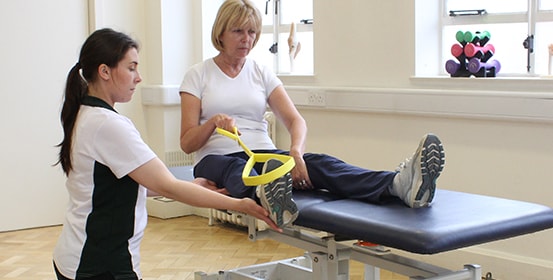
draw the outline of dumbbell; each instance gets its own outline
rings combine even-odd
[[[500,71],[501,66],[498,60],[492,60],[488,62],[483,62],[481,61],[477,58],[473,58],[469,60],[468,67],[467,66],[468,71],[474,74],[478,73],[481,69],[485,69],[487,71],[493,71],[494,75],[493,76]]]
[[[478,31],[474,33],[467,31],[464,35],[464,41],[468,43],[472,43],[474,44],[478,43],[482,46],[483,46],[490,40],[491,34],[487,31],[480,32]]]
[[[451,59],[446,62],[445,66],[446,70],[451,76],[452,77],[467,77],[471,76],[471,74],[466,68],[464,64],[465,63],[460,63]]]
[[[478,57],[481,61],[485,62],[491,58],[495,52],[495,50],[494,45],[490,44],[488,44],[484,46],[479,46],[473,43],[469,43],[465,45],[464,50],[464,54],[465,54],[467,58]]]
[[[456,35],[456,39],[460,44],[464,45],[468,42],[465,41],[465,32],[461,31],[457,31]]]
[[[463,56],[464,54],[464,47],[462,45],[458,44],[453,44],[451,48],[451,53],[454,57],[458,58]]]

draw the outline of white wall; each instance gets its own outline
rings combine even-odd
[[[308,150],[333,154],[355,164],[374,169],[393,169],[402,160],[413,152],[420,136],[427,132],[437,133],[443,140],[446,152],[446,167],[438,182],[441,188],[535,202],[553,207],[553,192],[550,168],[553,164],[553,131],[550,104],[552,81],[543,79],[510,81],[498,79],[492,81],[414,78],[415,72],[415,54],[430,56],[432,48],[416,48],[415,38],[427,35],[428,30],[415,30],[415,1],[402,1],[400,9],[397,1],[315,1],[315,77],[281,77],[287,86],[313,87],[322,91],[337,88],[353,88],[372,96],[382,93],[413,98],[412,90],[443,93],[435,98],[421,99],[427,101],[422,107],[442,106],[462,111],[479,111],[485,114],[440,114],[440,107],[429,113],[402,111],[398,103],[373,104],[368,101],[389,101],[384,98],[365,98],[356,100],[345,94],[327,102],[331,105],[357,102],[355,111],[349,111],[299,106],[309,125]],[[553,229],[533,234],[429,257],[435,263],[458,270],[467,260],[482,264],[484,271],[492,271],[496,279],[549,279],[553,272]],[[504,107],[512,95],[527,95],[533,107],[522,101],[510,111]],[[489,102],[470,102],[473,97],[483,94],[494,96]],[[280,126],[278,143],[285,149],[288,139]],[[454,92],[465,94],[466,100],[449,97]],[[528,114],[548,117],[524,118],[523,110],[533,111]],[[425,67],[417,68],[422,75],[431,72]],[[493,113],[506,109],[503,115],[492,117]],[[430,21],[418,25],[430,26]]]
[[[180,106],[167,106],[159,103],[173,103],[178,105],[180,101],[177,89],[186,70],[201,58],[201,12],[201,0],[190,0],[186,1],[176,0],[159,1],[158,10],[148,9],[147,15],[152,23],[148,28],[148,38],[156,37],[156,41],[147,40],[150,47],[146,58],[150,66],[149,71],[156,70],[150,76],[155,77],[142,85],[141,99],[143,112],[146,117],[146,135],[152,148],[163,161],[166,153],[181,152],[179,143],[180,123]],[[170,99],[162,101],[158,100],[160,96]],[[148,1],[149,6],[158,1]]]
[[[0,95],[3,99],[0,103],[0,126],[2,153],[0,164],[2,182],[0,186],[0,231],[48,225],[61,223],[67,200],[63,173],[59,167],[51,167],[57,160],[58,149],[54,147],[62,140],[62,133],[59,117],[60,107],[66,76],[69,70],[77,61],[79,48],[87,34],[87,0],[68,0],[48,1],[36,0],[20,1],[12,0],[0,2],[0,32],[2,39],[0,46]]]
[[[192,22],[202,19],[196,18],[201,1],[157,0],[119,0],[115,1],[97,0],[18,1],[12,0],[0,2],[0,28],[3,40],[0,46],[1,75],[0,92],[4,101],[0,106],[2,138],[0,142],[4,148],[0,169],[2,177],[0,204],[0,232],[62,223],[67,200],[65,177],[59,167],[51,167],[57,160],[58,148],[54,147],[63,139],[59,116],[66,77],[69,70],[77,61],[80,48],[90,32],[103,27],[110,27],[129,34],[141,43],[141,59],[140,68],[144,87],[178,83],[195,55],[200,56],[201,45],[190,44],[199,27]],[[140,94],[136,94],[130,103],[115,105],[118,111],[132,119],[144,138],[148,139],[148,123],[153,133],[152,147],[162,158],[164,149],[178,150],[178,139],[161,137],[161,141],[157,141],[158,131],[165,135],[166,130],[178,131],[179,112],[177,108],[168,113],[161,108],[143,108]],[[162,131],[156,130],[162,123]]]
[[[159,16],[149,16],[158,12],[159,1],[152,1],[118,0],[114,1],[104,0],[90,0],[89,13],[94,16],[94,21],[90,27],[91,31],[106,27],[112,28],[118,31],[123,32],[129,35],[140,43],[140,61],[139,70],[142,76],[143,80],[142,84],[148,84],[151,79],[156,79],[159,72],[158,64],[154,63],[150,64],[152,60],[148,59],[149,48],[155,50],[159,41],[159,37],[157,33],[153,32],[148,33],[150,27],[159,25]],[[131,118],[137,128],[141,133],[144,139],[148,139],[146,132],[146,121],[141,106],[141,99],[140,94],[135,94],[131,102],[116,104],[115,108],[118,112]],[[153,40],[148,40],[151,36]]]

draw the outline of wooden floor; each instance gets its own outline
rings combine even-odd
[[[141,250],[142,259],[141,264],[144,280],[193,280],[195,271],[203,271],[207,273],[213,273],[222,270],[262,263],[300,256],[305,252],[297,248],[271,240],[260,240],[253,242],[247,240],[246,233],[243,229],[224,225],[208,226],[206,218],[195,216],[189,216],[164,220],[150,217],[148,226],[146,230]],[[62,226],[49,227],[0,233],[0,279],[9,279],[50,280],[55,279],[52,267],[52,252]],[[350,279],[363,279],[362,273],[363,265],[354,261],[350,263]],[[381,280],[404,280],[408,278],[381,270]]]

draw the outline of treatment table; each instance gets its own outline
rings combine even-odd
[[[294,191],[294,199],[299,209],[299,216],[292,226],[287,227],[280,233],[270,229],[258,230],[256,218],[243,215],[248,225],[248,238],[253,241],[262,238],[270,238],[306,250],[306,254],[300,257],[225,271],[212,275],[196,271],[195,280],[243,279],[283,279],[290,280],[301,279],[328,280],[349,279],[349,261],[354,260],[365,264],[365,280],[379,280],[379,268],[407,276],[414,279],[453,280],[480,280],[482,276],[481,268],[477,265],[466,265],[460,271],[452,271],[395,254],[388,247],[418,254],[434,254],[545,230],[553,227],[553,209],[544,205],[481,195],[438,189],[431,207],[413,209],[406,206],[399,199],[379,204],[372,204],[351,199],[344,199],[323,191]],[[171,168],[176,177],[190,177],[182,172],[189,172],[190,168]],[[365,241],[379,245],[369,246],[359,241]]]

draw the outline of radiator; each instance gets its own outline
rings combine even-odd
[[[181,150],[179,151],[171,151],[165,152],[165,157],[164,162],[167,167],[189,166],[190,166],[194,165],[193,154],[186,154]]]
[[[209,209],[209,225],[214,225],[217,223],[227,223],[239,226],[246,227],[248,226],[246,222],[243,218],[241,213],[235,212],[231,212],[224,210],[213,209]],[[268,228],[268,226],[265,222],[258,220],[256,225],[259,230],[264,230]]]

